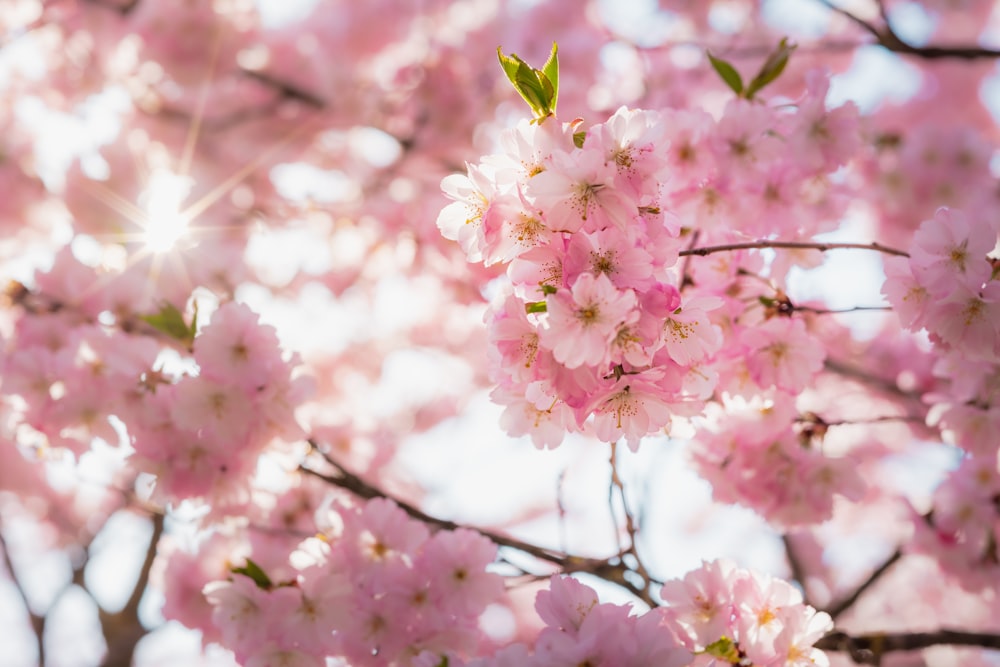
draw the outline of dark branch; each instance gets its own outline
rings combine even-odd
[[[893,52],[931,60],[949,58],[969,60],[1000,58],[1000,50],[975,46],[913,46],[901,38],[894,30],[888,20],[887,11],[882,1],[877,2],[883,26],[877,26],[859,17],[829,0],[816,0],[832,11],[843,16],[875,37],[877,45]]]
[[[787,249],[811,249],[821,251],[827,251],[837,249],[861,249],[870,250],[892,255],[907,257],[910,256],[906,252],[874,242],[869,244],[853,243],[840,243],[773,241],[763,240],[760,241],[737,243],[686,249],[679,252],[679,256],[706,256],[714,253],[748,249],[782,248]]]
[[[121,665],[131,665],[137,644],[148,632],[139,619],[138,608],[149,581],[150,574],[158,549],[158,545],[164,529],[164,515],[157,512],[151,516],[153,530],[139,575],[127,602],[121,610],[115,613],[109,613],[99,608],[99,613],[102,629],[107,647],[107,653],[102,663],[103,667],[115,667]]]
[[[344,489],[363,499],[384,498],[391,500],[412,518],[438,528],[446,530],[456,530],[462,528],[475,531],[500,546],[517,550],[557,566],[564,573],[585,572],[619,585],[653,608],[657,603],[645,586],[640,586],[629,580],[626,574],[635,572],[618,557],[607,559],[584,558],[541,547],[479,527],[461,524],[429,515],[416,507],[385,492],[352,473],[319,448],[317,441],[310,439],[309,444],[334,470],[334,474],[327,474],[300,464],[299,470],[336,487]]]
[[[842,361],[836,360],[828,357],[823,364],[826,370],[837,374],[899,399],[916,400],[920,399],[920,393],[903,390],[892,380],[872,374],[864,369],[856,367]]]
[[[854,605],[861,596],[877,582],[881,579],[884,574],[902,557],[902,553],[898,548],[890,557],[873,571],[866,580],[865,580],[849,594],[844,598],[834,603],[826,610],[832,618],[836,619]]]
[[[262,71],[244,69],[242,72],[247,76],[263,84],[276,90],[287,98],[297,100],[317,109],[323,109],[327,108],[327,102],[318,96]]]
[[[785,555],[793,579],[798,582],[802,590],[803,602],[808,605],[814,606],[810,600],[810,597],[806,583],[806,578],[807,574],[803,564],[796,551],[793,544],[791,535],[786,533],[781,535],[782,542],[784,546]]]
[[[978,647],[999,650],[1000,646],[1000,635],[941,629],[931,632],[899,633],[877,633],[854,636],[838,631],[833,632],[822,638],[815,644],[816,648],[828,651],[848,652],[856,664],[879,665],[883,654],[892,652],[917,650],[939,645]]]

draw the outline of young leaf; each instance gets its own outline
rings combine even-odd
[[[271,580],[261,567],[252,560],[247,557],[245,566],[241,567],[234,567],[229,570],[234,574],[239,574],[244,575],[253,580],[257,587],[266,590],[271,590],[274,586]]]
[[[515,89],[528,104],[538,122],[554,114],[558,95],[558,73],[557,48],[555,43],[543,70],[534,69],[514,53],[509,56],[502,53],[502,47],[498,47],[497,52],[503,70]]]
[[[534,313],[542,313],[547,312],[547,302],[543,301],[539,301],[535,302],[529,302],[525,303],[525,310],[527,314]]]
[[[193,342],[195,332],[193,327],[189,327],[185,322],[182,313],[171,303],[163,301],[158,312],[151,315],[142,315],[138,317],[157,330],[175,339],[188,344]]]
[[[743,82],[739,73],[729,62],[715,57],[710,52],[706,51],[708,57],[712,66],[722,79],[737,95],[741,95],[743,91]]]
[[[585,143],[587,132],[585,131],[582,131],[573,133],[573,139],[574,145],[578,148],[582,149]]]
[[[786,65],[792,52],[798,45],[788,43],[788,38],[782,38],[777,48],[768,57],[757,74],[747,87],[743,97],[751,100],[755,94],[779,77]]]
[[[706,646],[703,652],[704,653],[734,664],[738,664],[741,658],[736,643],[727,637],[723,636],[718,640]]]
[[[555,114],[558,102],[559,82],[559,77],[558,50],[557,43],[553,42],[552,48],[549,56],[542,68],[542,72],[549,82],[553,90],[550,109],[551,113]]]

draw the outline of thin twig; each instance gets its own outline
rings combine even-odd
[[[918,392],[903,390],[892,380],[872,374],[865,370],[835,359],[828,357],[823,363],[826,370],[837,374],[898,398],[910,400],[917,400],[921,397]]]
[[[760,241],[737,243],[686,249],[679,252],[679,256],[706,256],[714,253],[750,249],[780,248],[785,249],[811,249],[825,252],[836,249],[861,249],[870,250],[892,255],[908,257],[908,252],[889,247],[876,242],[867,244],[857,243],[773,241],[763,240]]]
[[[808,306],[796,305],[792,307],[794,311],[806,312],[819,315],[852,313],[857,312],[882,312],[891,311],[892,307],[887,305],[869,306],[857,306],[840,309],[830,309],[816,308]]]
[[[865,580],[843,599],[830,605],[826,611],[832,618],[836,619],[853,606],[861,596],[883,577],[886,573],[902,556],[901,550],[897,548],[890,557],[874,570]]]
[[[500,546],[515,549],[557,566],[564,573],[584,572],[621,586],[651,607],[658,605],[646,586],[638,586],[625,575],[636,572],[618,558],[609,560],[580,557],[535,545],[479,527],[461,524],[429,515],[411,504],[394,497],[349,471],[321,449],[315,440],[308,439],[309,445],[336,471],[332,474],[327,474],[304,465],[299,466],[300,472],[317,478],[333,486],[344,489],[363,499],[384,498],[391,500],[412,518],[441,529],[448,530],[466,529],[475,531]]]
[[[784,546],[785,555],[793,579],[799,583],[802,591],[803,602],[808,605],[813,606],[809,593],[806,580],[806,572],[804,566],[793,545],[791,536],[787,533],[781,535],[782,542]]]
[[[627,499],[624,484],[618,472],[617,459],[617,442],[612,442],[611,447],[610,459],[611,471],[611,488],[608,495],[616,488],[620,496],[626,523],[625,528],[629,538],[629,546],[623,550],[619,542],[619,551],[620,555],[631,554],[635,561],[633,571],[641,577],[647,590],[651,580],[646,567],[637,550],[637,542],[638,528]],[[616,539],[618,538],[616,521]],[[612,519],[614,514],[612,506]]]

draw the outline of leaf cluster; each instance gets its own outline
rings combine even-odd
[[[515,54],[505,55],[500,47],[496,48],[502,69],[516,90],[527,103],[535,116],[533,122],[541,122],[556,113],[559,83],[558,48],[554,42],[550,54],[541,69],[533,68]]]
[[[741,76],[734,66],[728,61],[713,56],[710,51],[705,52],[713,68],[726,84],[740,97],[751,101],[756,94],[779,77],[787,65],[790,56],[797,46],[789,42],[788,38],[782,38],[775,50],[770,53],[753,79],[745,86]]]

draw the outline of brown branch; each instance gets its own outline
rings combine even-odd
[[[300,101],[317,109],[324,109],[328,106],[326,101],[320,97],[308,91],[302,89],[263,71],[243,69],[242,73],[250,78],[276,90],[285,97]]]
[[[890,557],[873,571],[866,579],[849,594],[841,600],[831,604],[826,610],[832,618],[836,619],[853,606],[861,596],[883,577],[890,568],[902,557],[902,553],[900,549],[896,549]]]
[[[484,529],[462,525],[452,521],[432,516],[410,504],[387,493],[365,481],[360,477],[350,472],[330,457],[319,450],[314,443],[314,447],[326,461],[336,469],[335,474],[329,475],[305,466],[300,466],[299,470],[332,485],[346,490],[363,499],[386,498],[394,502],[412,518],[444,530],[455,530],[461,528],[470,528],[499,545],[516,549],[561,567],[567,567],[573,558],[567,554],[534,545]]]
[[[131,665],[137,644],[148,632],[139,619],[139,605],[148,585],[150,573],[157,554],[159,542],[164,530],[164,514],[157,512],[151,516],[153,530],[141,569],[129,598],[124,607],[116,613],[109,613],[98,607],[102,630],[107,647],[107,653],[102,663],[102,667],[114,667]]]
[[[680,281],[678,287],[679,291],[683,291],[688,285],[693,285],[693,281],[688,272],[692,254],[692,250],[697,243],[700,236],[700,230],[695,230],[692,235],[688,248],[678,255],[686,257],[682,263]]]
[[[317,478],[333,486],[346,490],[363,499],[385,498],[392,501],[412,518],[437,528],[447,530],[467,529],[472,530],[500,546],[517,550],[557,566],[564,573],[584,572],[621,586],[651,607],[658,604],[645,586],[640,586],[629,580],[626,575],[634,572],[620,558],[606,559],[585,558],[545,548],[476,526],[461,524],[429,515],[411,504],[393,496],[366,481],[348,470],[321,449],[315,440],[308,439],[309,445],[336,471],[332,474],[327,474],[304,465],[299,466],[300,472]]]
[[[875,375],[865,370],[829,357],[823,362],[826,370],[834,373],[900,399],[913,400],[918,400],[921,395],[917,392],[903,390],[892,380]]]
[[[625,554],[630,554],[635,559],[635,567],[630,569],[643,581],[643,589],[648,592],[652,582],[651,577],[637,550],[637,536],[639,531],[627,499],[623,482],[618,472],[617,459],[617,442],[611,442],[610,452],[611,480],[609,491],[609,502],[617,540],[619,540],[618,525],[614,515],[613,496],[616,488],[620,497],[625,518],[625,529],[629,538],[628,547],[622,548],[619,541],[619,561]]]
[[[126,16],[136,9],[140,0],[130,0],[127,2],[116,2],[113,0],[84,0],[93,5],[114,11],[118,13],[122,16]]]
[[[816,0],[832,11],[843,16],[875,37],[876,44],[892,52],[931,60],[949,58],[969,60],[987,58],[991,59],[1000,58],[1000,50],[975,46],[914,46],[902,39],[894,30],[888,20],[886,8],[882,2],[877,2],[884,26],[879,27],[859,17],[829,0]]]
[[[918,650],[939,645],[966,646],[1000,650],[1000,635],[985,633],[968,632],[946,629],[927,632],[901,633],[874,633],[854,636],[838,631],[832,632],[819,640],[814,647],[828,651],[848,652],[856,664],[879,665],[884,653]]]
[[[716,253],[747,249],[781,248],[786,249],[812,249],[825,252],[836,249],[865,249],[898,256],[909,257],[907,252],[889,247],[876,242],[867,244],[857,243],[770,241],[759,241],[727,244],[682,250],[677,254],[681,257],[692,256],[705,256]]]
[[[798,555],[792,543],[792,539],[790,534],[786,533],[781,535],[783,545],[787,562],[792,575],[793,580],[797,581],[800,585],[802,590],[803,602],[808,605],[813,606],[808,590],[806,582],[806,573],[804,565]]]
[[[893,307],[884,305],[872,306],[856,306],[848,308],[838,309],[826,309],[807,306],[794,305],[791,310],[820,315],[853,313],[856,312],[884,312],[891,311]]]

